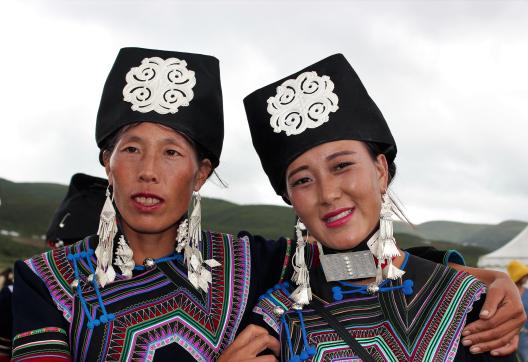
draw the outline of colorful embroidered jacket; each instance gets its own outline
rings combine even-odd
[[[210,293],[207,297],[194,289],[187,279],[185,265],[177,260],[159,264],[153,270],[134,272],[133,279],[127,280],[118,275],[117,281],[99,291],[103,303],[99,303],[98,296],[88,278],[91,273],[90,261],[95,265],[93,253],[97,242],[96,238],[89,238],[72,246],[48,252],[17,264],[14,303],[14,323],[13,360],[17,361],[38,358],[50,360],[120,360],[155,361],[174,360],[183,361],[214,360],[233,339],[235,334],[256,318],[250,311],[257,302],[257,298],[284,276],[285,269],[276,266],[287,265],[294,245],[285,239],[267,240],[241,231],[237,240],[228,234],[204,233],[204,257],[222,261],[223,268],[213,268],[213,281]],[[458,253],[438,251],[432,248],[423,248],[414,252],[439,261],[450,259]],[[84,304],[71,285],[75,277],[75,264],[77,264]],[[106,313],[116,319],[91,327],[89,322],[102,317],[101,305],[105,307]]]
[[[153,269],[137,272],[128,280],[118,275],[116,281],[96,291],[88,278],[93,272],[96,260],[93,254],[97,241],[96,237],[88,238],[71,246],[51,251],[17,264],[13,304],[14,324],[13,361],[21,361],[33,358],[44,358],[48,360],[100,361],[214,361],[233,340],[236,332],[247,324],[251,308],[257,302],[257,297],[279,279],[280,268],[271,268],[277,261],[281,264],[286,252],[286,241],[276,242],[260,239],[250,242],[248,234],[240,234],[238,239],[226,234],[204,233],[203,251],[204,259],[213,258],[221,263],[221,267],[212,268],[212,282],[208,295],[197,290],[188,282],[186,267],[179,259],[157,264]],[[77,293],[71,285],[75,278],[75,267],[79,276],[82,294]]]
[[[377,294],[369,294],[364,286],[338,282],[327,283],[320,265],[312,258],[310,273],[311,284],[315,299],[359,342],[376,361],[491,361],[495,359],[488,354],[473,355],[460,343],[461,333],[466,321],[477,320],[480,307],[478,300],[486,287],[472,276],[407,254],[403,267],[406,272],[400,281],[386,280]],[[281,361],[359,361],[358,357],[324,318],[309,305],[301,311],[295,309],[289,295],[295,289],[288,281],[275,286],[262,296],[254,311],[281,340]],[[504,357],[501,361],[514,361],[513,357]]]

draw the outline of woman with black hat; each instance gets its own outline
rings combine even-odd
[[[237,239],[230,235],[202,231],[200,226],[201,204],[199,190],[219,162],[223,136],[223,114],[218,60],[212,56],[135,48],[124,48],[119,53],[106,82],[97,118],[96,138],[109,183],[97,234],[65,248],[59,248],[16,264],[16,282],[13,299],[14,319],[13,361],[30,359],[92,361],[98,360],[185,361],[215,361],[226,346],[232,342],[238,329],[245,325],[244,312],[257,301],[260,285],[266,286],[279,277],[274,270],[267,270],[270,281],[262,279],[255,285],[251,267],[261,270],[270,264],[268,257],[285,253],[278,244],[252,244],[251,248],[264,263],[251,260],[248,238]],[[263,338],[261,329],[253,327],[245,333],[253,339]],[[187,208],[193,197],[193,212],[187,218]],[[274,347],[264,342],[264,348]]]
[[[281,268],[275,268],[274,262],[287,256],[288,243],[254,239],[251,243],[247,234],[240,234],[238,238],[220,233],[202,232],[200,225],[201,204],[198,191],[219,161],[223,135],[223,120],[218,62],[215,58],[202,55],[133,48],[125,48],[120,51],[105,85],[97,120],[96,139],[101,151],[100,160],[107,171],[109,186],[99,222],[97,236],[17,263],[14,302],[14,323],[13,360],[25,360],[33,358],[87,360],[216,360],[233,340],[236,332],[248,324],[251,308],[262,293],[280,278]],[[254,356],[266,348],[276,350],[278,346],[265,329],[253,326],[240,333],[241,340],[252,342],[245,351]],[[192,213],[187,218],[187,208],[194,196]]]
[[[266,292],[254,310],[271,331],[280,337],[282,361],[336,361],[348,360],[433,361],[494,360],[490,353],[473,355],[466,345],[472,343],[461,336],[466,323],[477,320],[486,287],[471,275],[413,256],[396,247],[392,223],[393,216],[402,216],[388,188],[395,175],[396,144],[382,115],[348,62],[341,54],[329,57],[292,75],[256,91],[244,100],[254,146],[275,191],[291,204],[311,235],[320,242],[306,250],[307,244],[298,225],[296,250],[290,265],[288,279]],[[513,360],[511,354],[499,360]]]

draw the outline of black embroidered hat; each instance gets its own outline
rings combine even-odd
[[[138,48],[123,48],[119,52],[104,86],[97,118],[96,131],[96,139],[99,149],[103,147],[106,139],[125,125],[145,121],[158,123],[169,127],[187,136],[205,152],[205,156],[210,159],[214,167],[218,166],[223,142],[223,112],[219,65],[219,61],[214,57],[205,55]]]
[[[87,236],[96,234],[98,229],[100,213],[106,199],[105,192],[109,182],[105,179],[78,173],[72,176],[67,193],[55,213],[51,221],[46,234],[46,239],[51,243],[56,243],[61,241],[66,245],[76,242]]]
[[[357,140],[378,143],[390,164],[394,159],[397,151],[394,139],[382,114],[367,92],[354,70],[342,54],[334,54],[300,71],[253,92],[244,99],[244,103],[254,147],[277,195],[283,195],[285,188],[285,172],[290,163],[307,150],[323,143],[340,140]]]

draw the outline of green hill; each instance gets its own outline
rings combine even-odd
[[[513,238],[528,225],[528,223],[521,221],[505,221],[496,225],[486,224],[474,224],[446,221],[430,221],[415,226],[414,228],[406,224],[399,222],[395,224],[395,232],[399,233],[403,233],[419,237],[425,240],[438,240],[445,241],[465,246],[474,246],[481,248],[487,252],[495,250],[503,245]]]
[[[47,249],[43,242],[41,246],[36,246],[22,243],[15,241],[11,238],[6,236],[0,235],[0,271],[9,266],[12,266],[16,260],[28,257],[42,252]]]
[[[67,191],[67,186],[48,183],[16,183],[0,178],[0,195],[2,202],[0,209],[0,230],[16,231],[21,234],[20,238],[11,238],[4,236],[0,240],[1,246],[8,245],[0,249],[0,264],[8,263],[17,258],[27,257],[41,250],[40,245],[44,245],[39,236],[45,233],[52,215]],[[528,223],[519,221],[507,221],[497,225],[473,224],[445,221],[433,221],[417,225],[415,228],[396,222],[395,230],[398,241],[402,247],[433,245],[440,249],[455,248],[464,253],[470,265],[479,256],[498,247],[515,236]],[[241,205],[218,199],[202,198],[203,228],[235,234],[239,231],[244,230],[272,239],[282,236],[292,237],[293,233],[294,216],[292,207],[267,205]],[[12,247],[21,241],[34,244]]]
[[[250,231],[251,233],[261,235],[271,239],[275,239],[281,236],[291,237],[293,234],[293,226],[295,221],[295,217],[291,207],[286,207],[270,205],[239,205],[222,200],[205,198],[202,202],[203,222],[204,228],[214,230],[235,234],[242,230]]]
[[[472,224],[448,221],[430,221],[415,226],[415,228],[403,223],[399,223],[395,229],[398,232],[408,233],[409,234],[419,236],[424,239],[435,240],[443,240],[457,243],[489,226],[488,224]]]
[[[491,251],[491,250],[495,250],[502,246],[512,239],[524,229],[528,224],[528,223],[520,221],[510,220],[508,221],[504,221],[497,225],[491,225],[477,232],[461,241],[462,245],[476,245]]]
[[[26,237],[33,237],[45,234],[50,220],[54,212],[67,192],[67,186],[58,184],[40,183],[15,183],[0,178],[0,195],[2,202],[0,209],[0,229],[15,231]],[[271,205],[239,205],[223,200],[208,198],[202,198],[203,224],[204,229],[218,230],[223,232],[234,233],[244,230],[271,238],[276,238],[280,236],[293,234],[294,215],[291,208]]]
[[[478,259],[481,255],[487,254],[489,251],[479,246],[467,245],[462,245],[458,243],[443,241],[435,241],[425,240],[415,235],[403,233],[396,233],[395,236],[398,241],[398,244],[403,250],[411,247],[428,246],[433,246],[440,250],[454,249],[458,251],[463,255],[467,265],[472,266],[476,266]]]
[[[16,183],[0,178],[0,195],[2,202],[0,209],[0,229],[16,231],[25,236],[40,235],[45,233],[52,215],[66,193],[67,187],[59,184],[45,183]]]

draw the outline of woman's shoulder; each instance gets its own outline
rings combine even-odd
[[[71,295],[72,291],[70,284],[75,280],[73,267],[70,260],[71,256],[81,253],[86,253],[94,249],[97,243],[97,237],[90,236],[73,244],[50,250],[34,256],[23,261],[18,261],[15,265],[19,272],[25,273],[29,276],[29,273],[43,282],[50,292],[57,291],[58,294]]]
[[[440,264],[408,253],[408,260],[405,269],[406,274],[405,278],[413,279],[415,286],[421,288],[425,286],[431,286],[438,290],[441,290],[450,287],[460,286],[469,287],[473,289],[484,289],[485,285],[475,277],[463,271],[458,271],[443,264]]]
[[[422,305],[423,308],[430,307],[431,311],[445,308],[445,313],[444,317],[447,317],[448,311],[458,311],[451,316],[456,319],[467,314],[486,291],[486,285],[466,272],[458,271],[447,266],[429,261],[415,256],[409,255],[403,278],[412,280],[414,291],[410,297],[413,304]]]
[[[68,258],[68,255],[84,251],[87,251],[91,248],[95,247],[97,240],[97,236],[89,236],[72,244],[52,249],[33,256],[24,260],[24,263],[36,272],[40,270],[50,269],[55,264],[60,264],[66,262]],[[35,268],[38,264],[39,268]]]

